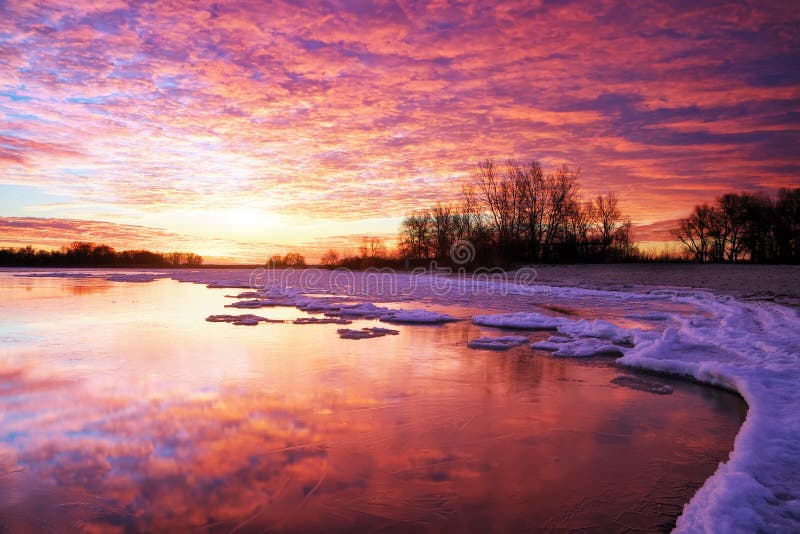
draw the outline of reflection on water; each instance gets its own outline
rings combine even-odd
[[[606,363],[561,361],[520,348],[501,354],[466,349],[469,339],[497,333],[462,322],[439,326],[399,326],[400,335],[360,341],[338,339],[335,325],[264,324],[252,327],[205,323],[206,315],[227,313],[225,291],[162,280],[147,284],[115,284],[98,280],[18,279],[0,273],[0,524],[11,530],[163,530],[186,529],[256,531],[430,530],[509,531],[535,528],[668,529],[684,503],[726,457],[745,412],[741,400],[727,393],[669,380],[676,393],[665,397],[613,386],[608,382],[620,372]],[[291,307],[261,310],[268,318],[291,319],[306,315]],[[371,321],[356,321],[353,328],[372,325]]]

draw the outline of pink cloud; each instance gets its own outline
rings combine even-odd
[[[507,2],[492,6],[438,2],[422,6],[400,3],[349,4],[261,2],[155,2],[133,7],[125,3],[81,2],[7,2],[1,10],[6,37],[0,40],[0,119],[6,126],[0,148],[1,183],[26,183],[46,188],[71,186],[77,179],[90,186],[72,192],[78,200],[102,197],[116,207],[156,211],[175,204],[198,210],[233,205],[257,194],[272,199],[274,211],[320,218],[348,219],[399,215],[421,204],[452,198],[473,163],[484,156],[538,158],[552,165],[566,162],[582,167],[586,192],[620,191],[635,222],[672,218],[724,190],[797,184],[800,82],[795,75],[798,14],[780,1],[732,8],[701,3],[682,8],[656,3],[545,6],[528,2]]]

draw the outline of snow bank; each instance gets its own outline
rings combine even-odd
[[[474,317],[475,324],[520,329],[552,329],[575,337],[570,342],[559,337],[532,344],[533,348],[553,351],[560,356],[580,356],[618,351],[624,355],[616,361],[625,366],[692,377],[699,381],[740,392],[749,405],[748,416],[736,440],[731,456],[703,486],[685,507],[676,527],[676,532],[800,532],[800,316],[797,310],[765,302],[751,303],[703,292],[661,288],[641,296],[693,307],[695,313],[654,312],[640,318],[665,323],[655,330],[624,329],[605,321],[577,321],[528,313],[517,313]],[[636,293],[608,293],[609,300],[647,302]],[[564,293],[578,301],[583,297],[577,288],[566,288]],[[584,298],[601,296],[597,290],[587,290]],[[552,297],[563,298],[558,288],[550,288]],[[634,386],[632,380],[620,379],[617,385]],[[616,344],[631,344],[628,348]]]
[[[675,295],[676,300],[696,306],[705,316],[671,317],[678,325],[668,327],[662,332],[638,332],[635,336],[635,347],[617,361],[623,365],[690,376],[700,381],[738,391],[749,404],[748,416],[736,440],[731,456],[704,485],[687,505],[677,523],[676,532],[800,532],[800,318],[797,310],[768,303],[744,303],[725,297]]]
[[[468,347],[473,349],[494,350],[503,351],[514,347],[523,345],[529,342],[529,338],[525,336],[503,336],[501,337],[484,337],[473,340],[468,343]]]

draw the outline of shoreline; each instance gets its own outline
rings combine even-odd
[[[800,306],[800,265],[724,264],[584,264],[562,265],[534,264],[526,267],[536,269],[537,277],[530,283],[559,287],[569,287],[604,290],[635,290],[664,287],[705,291],[720,295],[732,296],[742,301],[768,301],[790,306]]]

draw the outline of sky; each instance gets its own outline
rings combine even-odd
[[[112,0],[0,0],[0,245],[56,247],[78,239],[159,250],[191,250],[213,261],[261,261],[270,254],[303,249],[312,259],[329,248],[352,249],[361,234],[393,237],[403,216],[411,210],[454,199],[478,159],[539,159],[547,169],[566,163],[581,169],[581,187],[588,197],[615,190],[640,242],[668,240],[668,229],[694,206],[727,191],[774,190],[800,184],[800,13],[796,2],[612,1],[428,2],[310,1],[288,2],[179,0],[128,2]]]

